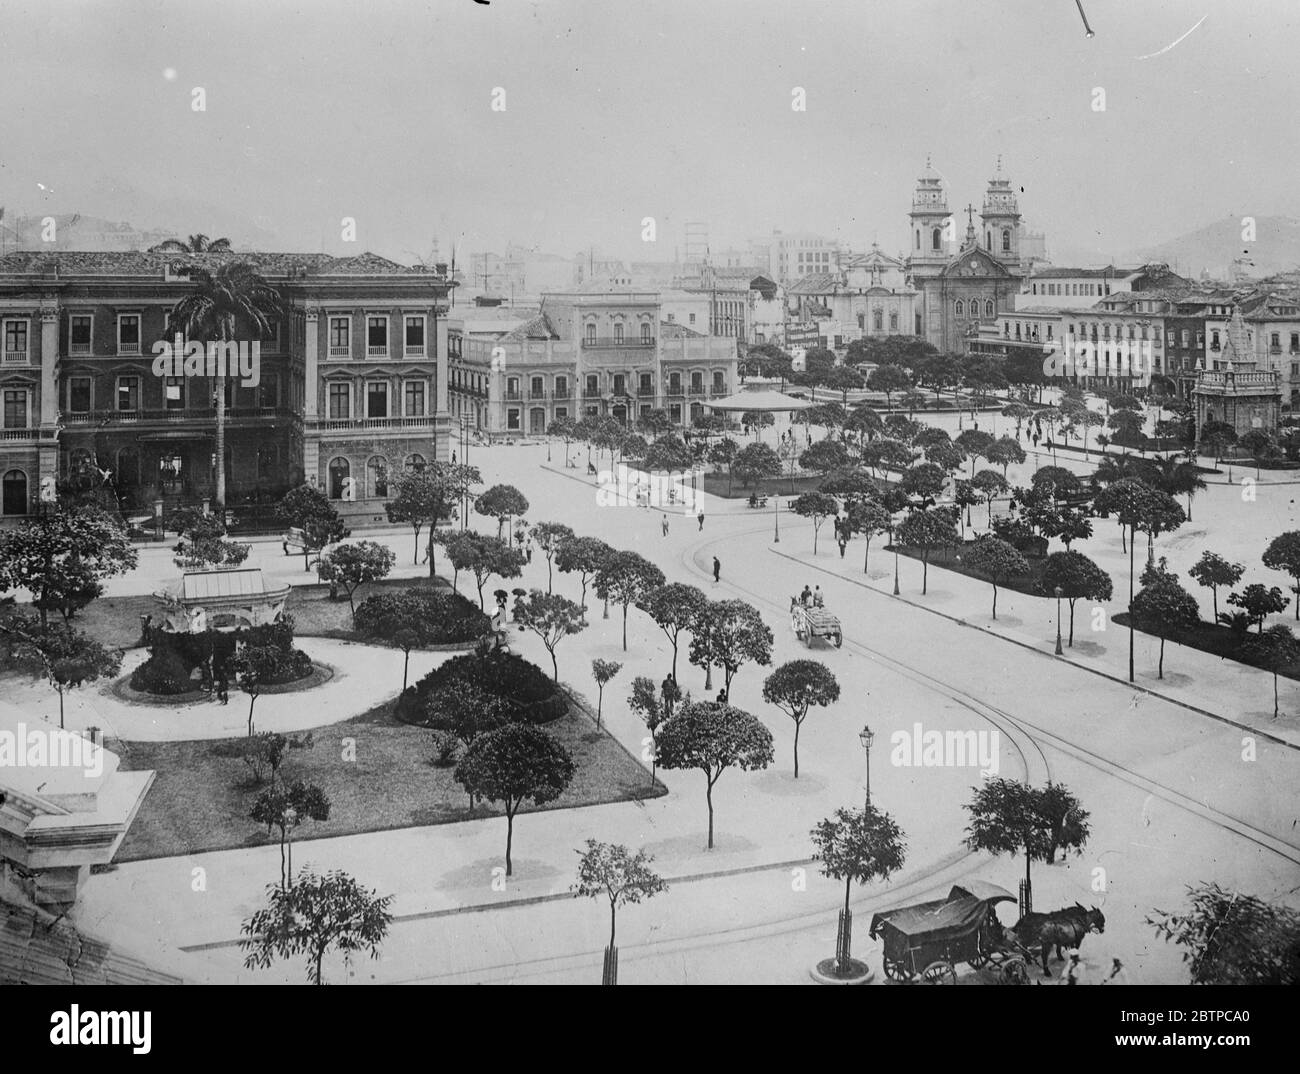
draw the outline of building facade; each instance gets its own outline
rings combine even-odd
[[[0,476],[4,517],[33,513],[57,488],[111,487],[124,511],[148,514],[159,501],[166,507],[213,498],[215,486],[216,377],[156,373],[156,345],[173,341],[166,330],[170,310],[196,286],[187,276],[173,271],[180,262],[212,269],[224,263],[248,262],[282,294],[285,310],[267,335],[255,339],[250,325],[236,325],[236,337],[259,350],[258,378],[225,377],[226,504],[271,503],[286,489],[304,481],[325,489],[349,518],[382,518],[390,474],[403,466],[419,466],[449,454],[446,364],[449,342],[446,278],[368,254],[343,259],[321,254],[185,254],[50,252],[25,251],[0,258],[0,399]]]

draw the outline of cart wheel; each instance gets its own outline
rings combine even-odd
[[[952,963],[945,960],[938,960],[925,967],[921,975],[922,981],[927,984],[956,984],[956,979],[955,969]]]
[[[903,982],[910,980],[913,975],[904,963],[885,957],[883,960],[883,966],[886,977],[892,980]]]
[[[1026,961],[1021,956],[1013,956],[1005,961],[1000,968],[1000,982],[1005,985],[1026,985],[1030,982]]]

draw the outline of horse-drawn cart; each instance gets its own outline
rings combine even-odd
[[[975,968],[992,967],[1000,984],[1027,984],[1029,977],[1025,958],[1017,946],[1010,944],[993,908],[1000,901],[1016,902],[1016,897],[998,886],[978,881],[966,881],[963,885],[953,886],[947,898],[883,911],[873,915],[869,931],[871,938],[882,940],[884,972],[889,979],[903,983],[917,979],[932,984],[956,983],[956,964],[964,962]]]
[[[842,646],[843,637],[840,619],[819,607],[807,607],[797,602],[791,607],[792,627],[797,638],[810,647],[814,638],[820,637],[833,642],[837,648]]]

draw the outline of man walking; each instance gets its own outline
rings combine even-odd
[[[669,522],[666,515],[661,519],[662,535],[667,538],[669,531]]]
[[[716,585],[720,579],[720,562],[717,556],[713,556],[713,579]]]
[[[702,508],[697,515],[698,525],[698,530],[702,532],[703,527],[705,518]]]

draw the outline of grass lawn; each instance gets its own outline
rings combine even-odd
[[[1030,568],[1030,574],[999,580],[998,585],[999,590],[1005,589],[1037,597],[1044,596],[1036,589],[1046,562],[1045,558],[1025,556]],[[929,561],[929,569],[939,568],[968,576],[989,585],[991,598],[991,582],[989,576],[973,571],[955,557],[963,554],[962,547],[945,550],[938,550],[931,553]],[[922,556],[918,550],[900,547],[899,555],[921,562]],[[884,550],[893,553],[893,545],[886,545]],[[967,541],[964,547],[969,548],[975,542]]]
[[[152,595],[139,595],[126,597],[102,597],[93,601],[73,618],[73,624],[109,647],[128,648],[140,644],[140,617],[145,614],[159,615],[160,605]],[[355,641],[347,599],[328,600],[328,586],[320,584],[292,586],[285,608],[295,619],[295,636],[319,636]],[[360,587],[354,598],[358,604],[368,596],[382,589],[404,589],[431,584],[427,578],[417,579],[388,579]],[[434,584],[446,588],[446,580],[437,578]]]
[[[705,473],[702,491],[726,499],[747,499],[755,491],[761,496],[789,496],[817,490],[825,480],[823,476],[816,474],[807,474],[796,476],[793,480],[794,493],[791,492],[791,479],[787,477],[763,479],[748,488],[743,488],[739,479],[734,480],[730,493],[728,489],[728,477],[723,473]]]
[[[331,801],[330,820],[305,823],[295,834],[293,842],[502,815],[499,805],[480,803],[471,813],[465,791],[454,781],[454,766],[436,767],[432,762],[431,732],[399,723],[389,713],[389,701],[352,719],[315,730],[313,748],[290,751],[281,773],[291,780],[302,779],[319,785]],[[276,843],[278,839],[247,818],[254,801],[266,784],[256,785],[240,755],[240,739],[152,743],[112,741],[105,744],[121,755],[124,770],[154,769],[158,774],[115,860],[130,861]],[[575,759],[576,775],[566,792],[543,809],[563,808],[660,796],[667,791],[607,733],[596,731],[592,718],[575,699],[568,714],[546,726]],[[355,739],[355,760],[343,760],[343,738]]]
[[[1165,638],[1168,643],[1175,643],[1255,667],[1262,667],[1257,662],[1246,658],[1241,651],[1247,639],[1258,637],[1257,628],[1244,635],[1228,627],[1203,620],[1193,627],[1174,631]],[[1282,666],[1277,673],[1283,677],[1300,680],[1300,664]],[[1128,612],[1122,612],[1111,617],[1114,623],[1127,627],[1129,622]],[[1139,632],[1152,634],[1139,628]],[[1262,669],[1272,672],[1269,668]]]

